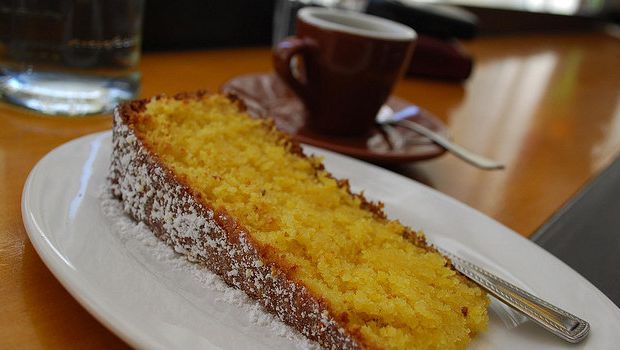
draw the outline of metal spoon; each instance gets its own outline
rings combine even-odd
[[[472,152],[459,145],[454,143],[443,136],[419,124],[406,119],[420,112],[419,106],[411,105],[395,113],[391,107],[384,105],[377,114],[376,121],[378,125],[388,125],[395,124],[412,130],[430,139],[461,159],[475,166],[483,169],[492,170],[503,169],[505,165]]]

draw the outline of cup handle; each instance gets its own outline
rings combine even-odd
[[[273,60],[275,71],[296,94],[305,102],[309,100],[309,92],[307,82],[308,77],[305,71],[306,82],[296,78],[291,69],[291,61],[295,56],[300,55],[304,58],[304,65],[310,64],[308,63],[316,53],[319,48],[314,40],[306,38],[289,37],[279,42],[273,52]]]

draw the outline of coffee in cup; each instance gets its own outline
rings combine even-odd
[[[410,27],[383,18],[350,11],[311,7],[307,7],[300,10],[297,15],[297,33],[295,37],[286,38],[275,47],[273,55],[275,69],[278,74],[303,102],[309,114],[306,121],[306,126],[315,132],[340,136],[351,136],[362,135],[372,128],[378,111],[388,98],[395,84],[402,75],[411,55],[417,35]]]

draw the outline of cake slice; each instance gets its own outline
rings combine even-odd
[[[484,292],[453,269],[449,261],[426,244],[422,235],[385,216],[380,205],[351,192],[347,181],[334,179],[324,168],[319,158],[305,155],[297,144],[275,129],[273,121],[248,117],[239,101],[226,96],[196,93],[134,101],[118,106],[114,112],[113,151],[109,178],[113,195],[122,200],[125,211],[136,220],[146,223],[158,237],[173,246],[175,250],[219,275],[227,284],[242,290],[276,316],[325,348],[336,349],[463,349],[474,335],[486,328],[488,300]]]

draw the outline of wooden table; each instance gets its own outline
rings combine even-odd
[[[507,170],[491,172],[476,169],[448,154],[432,161],[403,165],[393,169],[427,184],[479,210],[525,236],[529,236],[588,181],[608,166],[620,153],[620,40],[603,33],[481,38],[465,45],[478,58],[473,76],[463,85],[428,80],[406,79],[398,85],[395,93],[436,113],[448,126],[456,141],[472,150],[507,163]],[[29,171],[40,158],[55,147],[77,136],[111,128],[109,115],[76,119],[44,117],[0,103],[0,215],[0,348],[14,349],[21,348],[124,348],[125,344],[102,326],[69,295],[45,267],[28,240],[21,218],[20,203],[21,190]],[[218,51],[146,54],[142,60],[143,96],[207,88],[215,92],[225,80],[240,74],[271,70],[269,49],[264,48]]]

